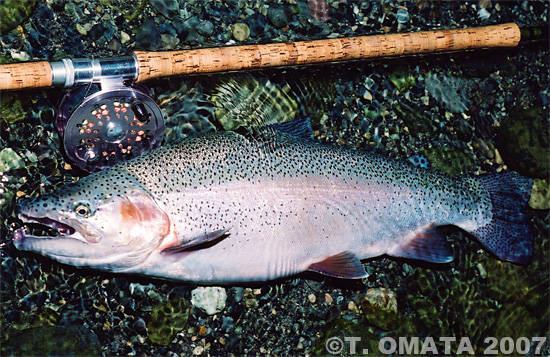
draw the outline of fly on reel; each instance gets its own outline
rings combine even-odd
[[[110,79],[81,86],[76,88],[67,94],[62,100],[57,118],[57,128],[61,136],[65,152],[69,160],[81,169],[90,172],[101,170],[112,166],[117,163],[131,159],[160,145],[164,136],[164,121],[161,110],[155,102],[147,88],[129,81],[125,83]]]

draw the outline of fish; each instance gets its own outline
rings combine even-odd
[[[454,259],[446,234],[448,227],[455,227],[474,237],[496,258],[520,264],[529,264],[533,250],[533,236],[526,211],[532,180],[510,171],[476,176],[451,177],[415,166],[406,160],[396,160],[382,154],[319,143],[291,130],[273,129],[255,133],[219,132],[188,138],[153,150],[134,159],[90,175],[45,194],[20,200],[16,208],[16,216],[25,224],[13,233],[13,243],[18,250],[35,252],[65,264],[121,273],[143,275],[164,279],[211,284],[269,281],[311,271],[338,278],[359,279],[367,276],[362,260],[385,256],[446,264]],[[56,234],[27,229],[45,226]]]

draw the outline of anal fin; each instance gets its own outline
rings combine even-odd
[[[329,276],[351,279],[358,279],[366,277],[368,276],[363,266],[357,256],[350,252],[346,251],[330,256],[319,262],[313,264],[307,269]]]
[[[453,261],[453,256],[447,241],[444,227],[440,227],[430,224],[419,231],[409,240],[393,249],[387,254],[396,257],[415,259],[436,263],[447,263]]]
[[[207,233],[203,235],[197,237],[186,242],[180,244],[180,243],[169,246],[162,250],[161,253],[166,254],[181,253],[179,252],[196,250],[208,248],[218,243],[229,236],[229,229],[221,229],[216,231]]]

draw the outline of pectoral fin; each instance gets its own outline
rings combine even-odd
[[[196,250],[208,248],[218,243],[229,236],[229,229],[222,229],[216,231],[207,233],[203,235],[201,235],[183,243],[178,243],[167,247],[162,250],[161,253],[166,254],[181,253],[179,252]]]
[[[329,276],[351,279],[358,279],[367,277],[367,274],[359,259],[352,253],[345,251],[344,252],[331,256],[317,263],[311,264],[308,270],[314,271]]]

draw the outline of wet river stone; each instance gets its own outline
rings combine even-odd
[[[398,315],[396,295],[393,291],[385,288],[369,288],[365,296],[361,301],[361,306],[364,314],[370,324],[376,326],[385,331],[389,331],[395,329],[398,324]]]
[[[2,19],[0,22],[0,35],[6,34],[12,30],[20,24],[27,20],[35,10],[37,5],[37,0],[5,0],[0,2],[0,19]]]
[[[5,356],[10,355],[35,355],[39,356],[54,355],[63,355],[84,356],[101,355],[101,348],[97,336],[87,328],[83,326],[40,326],[22,330],[8,331],[4,337],[8,339],[2,343],[1,354]]]

